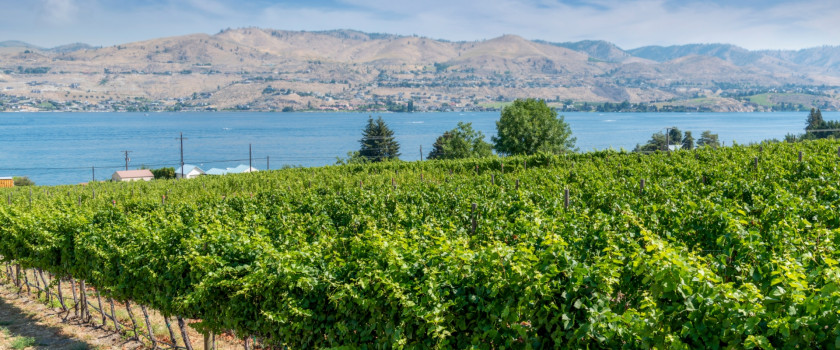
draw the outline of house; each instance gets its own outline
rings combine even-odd
[[[209,175],[224,175],[226,174],[226,170],[217,168],[211,168],[204,174]]]
[[[254,167],[250,167],[247,165],[241,165],[231,168],[222,169],[216,168],[211,168],[204,174],[209,175],[219,175],[234,174],[255,172],[260,171]]]
[[[233,174],[245,173],[256,172],[259,170],[258,169],[243,164],[233,168],[227,168],[226,171],[228,174],[235,173]]]
[[[203,170],[194,165],[184,164],[183,167],[183,173],[181,167],[177,168],[175,172],[178,179],[182,178],[182,173],[184,178],[189,179],[195,178],[201,175],[204,175],[205,173]]]
[[[14,187],[14,181],[13,177],[0,177],[0,188],[5,188]]]
[[[112,181],[149,181],[155,178],[149,169],[141,169],[139,170],[134,170],[116,171],[112,176]]]

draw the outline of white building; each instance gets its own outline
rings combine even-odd
[[[194,165],[185,164],[183,167],[183,173],[180,166],[175,172],[178,179],[182,178],[182,174],[183,174],[183,178],[190,179],[206,174],[203,170]]]
[[[208,175],[221,175],[232,174],[247,173],[260,171],[254,167],[250,167],[247,165],[238,165],[240,166],[225,169],[213,168],[209,169],[206,173]]]
[[[116,171],[112,176],[112,181],[149,181],[155,178],[149,169],[139,169],[141,170],[136,170]]]

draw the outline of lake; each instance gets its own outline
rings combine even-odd
[[[113,172],[124,168],[124,151],[131,151],[129,168],[179,166],[179,132],[184,134],[184,159],[187,164],[195,164],[205,170],[213,167],[224,168],[248,163],[250,143],[255,167],[276,169],[285,165],[320,166],[336,163],[336,157],[345,157],[348,151],[358,150],[362,130],[367,123],[368,113],[261,113],[215,112],[204,113],[0,113],[0,139],[4,148],[0,154],[0,176],[27,176],[40,185],[70,184],[110,178]],[[580,151],[586,151],[614,148],[633,149],[637,143],[645,143],[653,133],[675,125],[682,131],[691,130],[696,140],[705,129],[717,133],[724,144],[756,142],[767,139],[783,139],[786,133],[801,134],[804,129],[807,112],[775,112],[771,113],[565,113],[565,119],[570,125]],[[499,117],[499,112],[452,112],[448,113],[385,113],[381,115],[394,131],[401,148],[401,159],[411,161],[420,159],[420,146],[426,156],[436,138],[445,131],[454,128],[459,121],[472,122],[474,128],[484,133],[488,142],[495,133],[495,122]],[[840,112],[823,112],[824,120],[840,120]]]

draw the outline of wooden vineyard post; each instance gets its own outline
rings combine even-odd
[[[645,183],[645,179],[641,179],[640,182],[640,195],[644,194]]]
[[[44,278],[43,270],[39,269],[38,268],[37,272],[41,279],[45,287],[46,294],[48,303],[51,304],[52,298],[52,293],[51,293],[48,281]]]
[[[145,306],[141,304],[140,307],[144,317],[145,323],[149,337],[150,340],[152,344],[152,348],[155,349],[157,348],[157,342],[155,338],[153,330],[148,314],[148,312]]]
[[[516,190],[519,190],[520,180],[518,179],[516,179]]]
[[[171,327],[170,318],[169,316],[164,316],[164,321],[169,333],[170,337],[172,341],[173,347],[177,347],[177,339],[175,333]]]
[[[104,308],[99,290],[97,288],[96,293],[96,295],[99,306],[99,309],[101,316],[102,323],[103,327],[107,325],[107,320]]]
[[[527,170],[527,160],[523,160],[523,170]]]
[[[121,333],[121,327],[119,322],[117,318],[116,319],[115,308],[114,303],[112,298],[110,296],[107,298],[110,305],[111,311],[111,317],[114,324],[115,328],[118,333]]]
[[[187,331],[186,326],[186,324],[182,317],[178,316],[177,319],[178,325],[180,329],[185,346],[188,350],[193,350]]]
[[[15,264],[15,284],[17,288],[18,286],[18,294],[22,294],[23,286],[21,285],[22,281],[21,274],[21,269],[19,264]]]
[[[28,278],[26,271],[26,269],[23,269],[23,276],[24,284],[25,286],[27,291],[27,295],[31,295],[31,288],[29,283]]]
[[[569,190],[567,187],[564,191],[564,209],[568,209],[569,205]]]
[[[69,312],[69,311],[65,303],[63,294],[62,290],[62,286],[61,279],[59,276],[57,279],[57,292],[59,301],[63,312]]]
[[[494,185],[495,185],[495,175],[493,174],[491,174],[491,184]]]
[[[70,281],[71,288],[73,299],[74,305],[73,307],[75,316],[79,318],[79,304],[76,291],[76,286],[75,279],[71,276]]]
[[[391,180],[391,184],[393,189],[396,190],[395,178],[392,177]]]
[[[476,211],[477,207],[477,204],[476,203],[472,203],[471,207],[472,209],[472,229],[471,231],[474,236],[477,228],[477,218],[476,220],[477,215]]]
[[[453,173],[453,171],[450,167],[449,172],[450,177]],[[839,150],[838,152],[840,152]]]
[[[213,332],[209,332],[204,334],[204,349],[207,350],[214,350],[215,348],[215,336]]]
[[[35,270],[33,270],[33,274],[35,281],[35,287],[39,298],[41,293],[42,290],[40,286],[40,282],[37,276],[37,271]]]
[[[132,328],[134,335],[134,339],[135,339],[139,341],[140,339],[139,334],[137,330],[137,325],[136,320],[132,311],[130,301],[126,299],[125,304],[126,310],[130,319],[132,323]]]
[[[479,171],[479,167],[476,163],[475,168],[475,174],[478,175]]]
[[[86,288],[86,284],[84,280],[80,280],[80,302],[82,303],[81,314],[82,320],[85,322],[89,322],[91,317],[90,318],[90,313],[87,300]]]
[[[803,153],[804,152],[800,151],[798,153],[798,161],[801,162],[802,162]]]

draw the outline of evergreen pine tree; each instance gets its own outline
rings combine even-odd
[[[684,136],[682,142],[682,146],[681,148],[685,150],[690,150],[694,149],[695,144],[695,140],[692,135],[691,131],[685,131]]]
[[[806,121],[807,122],[806,129],[807,130],[819,129],[823,125],[824,121],[822,117],[820,109],[811,108],[809,115]]]
[[[398,159],[399,155],[399,145],[394,137],[394,133],[385,123],[380,115],[375,121],[370,116],[367,125],[363,132],[363,138],[359,141],[361,146],[358,154],[370,161],[377,162],[387,160]]]

